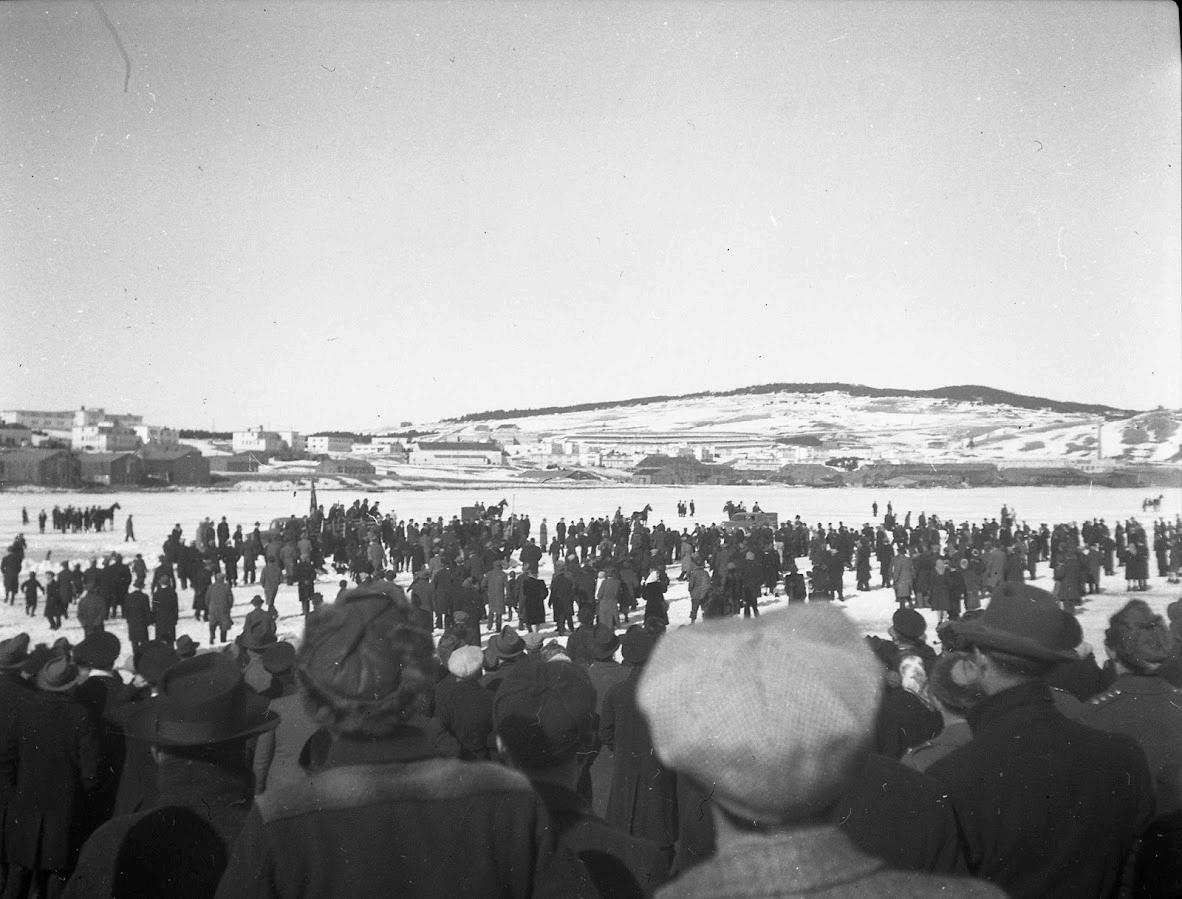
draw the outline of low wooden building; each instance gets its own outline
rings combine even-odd
[[[82,480],[87,483],[108,485],[138,485],[144,478],[144,467],[143,460],[133,452],[87,452],[78,455],[80,463]]]
[[[260,464],[265,463],[267,457],[263,454],[251,452],[244,452],[230,455],[208,457],[211,472],[228,473],[254,473],[259,470]]]
[[[145,478],[151,483],[174,486],[207,486],[210,481],[210,461],[194,447],[185,445],[169,448],[154,447],[150,445],[139,449],[138,454],[143,461]]]
[[[341,459],[324,459],[317,465],[316,472],[319,475],[372,476],[376,473],[376,468],[371,464],[362,460],[345,458]]]
[[[81,466],[78,457],[69,450],[55,449],[22,448],[0,452],[0,484],[29,484],[46,487],[72,488],[80,486],[82,481]]]

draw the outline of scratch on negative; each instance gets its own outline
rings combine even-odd
[[[1067,259],[1062,250],[1062,236],[1066,226],[1062,226],[1058,229],[1057,238],[1057,249],[1059,257],[1062,260],[1064,271],[1067,272]]]
[[[116,44],[118,50],[125,64],[125,79],[123,92],[127,94],[131,70],[131,62],[118,32],[99,1],[100,0],[91,0],[104,24],[111,34]]]

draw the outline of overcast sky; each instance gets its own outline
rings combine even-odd
[[[915,388],[967,383],[1125,407],[1182,406],[1182,283],[1180,279],[1179,46],[1176,6],[1166,2],[653,3],[649,2],[147,3],[0,3],[0,408],[104,407],[180,427],[369,428],[493,408],[546,405],[787,381],[826,380]]]

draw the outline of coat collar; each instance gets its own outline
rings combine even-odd
[[[885,863],[860,852],[847,837],[834,826],[796,828],[770,837],[753,836],[729,847],[721,848],[713,857],[685,873],[671,885],[671,895],[685,897],[743,895],[743,884],[776,884],[780,895],[808,894],[839,883],[848,884],[867,877],[885,867]]]
[[[967,720],[974,734],[1004,722],[1040,718],[1055,714],[1054,703],[1049,688],[1039,681],[1032,681],[1002,691],[986,699],[968,713]]]
[[[327,754],[325,767],[336,767],[418,761],[436,756],[422,729],[401,724],[390,736],[369,739],[343,736],[335,739]]]

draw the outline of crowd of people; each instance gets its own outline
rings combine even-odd
[[[1029,527],[1004,508],[999,519],[955,524],[936,516],[887,513],[858,529],[793,521],[749,530],[702,524],[678,531],[637,513],[539,523],[518,515],[403,521],[364,500],[250,529],[205,518],[189,541],[178,523],[152,566],[115,557],[48,577],[59,607],[76,604],[84,638],[33,645],[25,633],[0,643],[0,868],[4,896],[568,895],[572,896],[975,895],[986,896],[1177,895],[1182,881],[1182,599],[1163,616],[1136,597],[1110,619],[1101,665],[1072,613],[1121,564],[1130,590],[1142,587],[1140,560],[1156,553],[1159,577],[1177,583],[1182,522],[1085,522]],[[847,570],[868,591],[867,557],[899,604],[888,635],[862,636],[838,608]],[[300,640],[280,640],[276,595],[282,585],[297,586],[304,623]],[[692,625],[671,629],[666,595],[673,577],[688,583]],[[207,649],[177,630],[181,591],[192,591],[192,614],[210,625]],[[20,536],[3,559],[19,586],[28,542]],[[235,589],[255,594],[234,638]],[[332,576],[347,575],[330,603],[318,590]],[[1026,583],[1047,563],[1053,592]],[[759,611],[768,593],[783,593],[784,609]],[[943,613],[931,642],[923,607]]]

